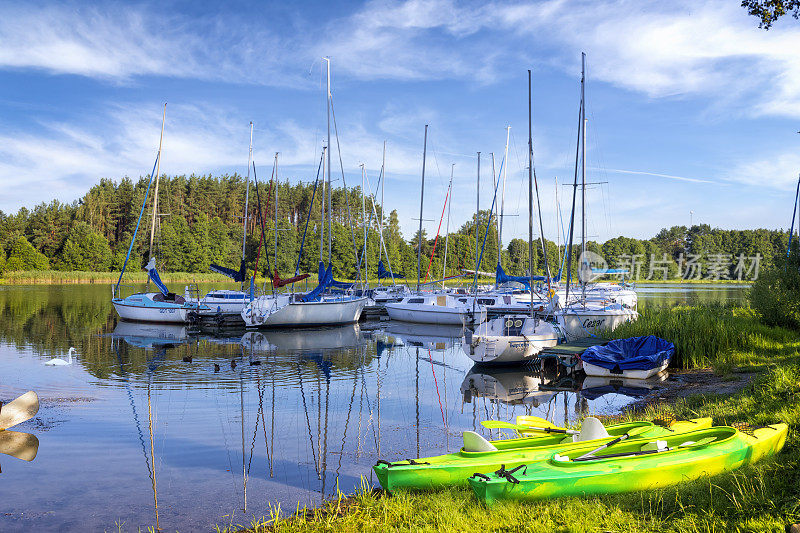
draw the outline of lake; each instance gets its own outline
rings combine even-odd
[[[612,414],[647,391],[647,387],[575,379],[568,368],[546,363],[535,369],[477,369],[460,347],[460,330],[378,321],[345,327],[295,331],[233,331],[197,332],[181,326],[161,326],[119,322],[111,305],[108,285],[64,285],[60,286],[0,286],[0,401],[7,402],[29,390],[36,390],[42,403],[38,416],[12,429],[33,434],[39,439],[38,455],[31,463],[0,454],[0,531],[144,530],[157,525],[166,530],[204,530],[229,524],[248,524],[279,506],[286,513],[317,504],[337,491],[350,492],[360,485],[362,476],[375,483],[370,467],[379,459],[396,460],[459,450],[463,430],[475,430],[492,439],[499,434],[481,428],[480,421],[489,418],[512,420],[521,413],[541,416],[563,425],[582,413]],[[742,300],[747,287],[711,285],[640,286],[640,306]],[[43,366],[50,357],[65,357],[71,345],[78,351],[75,364],[61,367]]]

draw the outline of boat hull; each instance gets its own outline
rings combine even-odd
[[[257,306],[249,306],[241,313],[247,327],[313,327],[348,324],[358,322],[368,299],[365,297],[342,300],[325,300],[313,302],[289,302],[274,309],[267,309],[261,313]]]
[[[571,460],[593,449],[589,445],[568,451],[568,458],[552,456],[549,460],[528,466],[525,472],[514,476],[519,483],[511,483],[505,478],[490,474],[486,478],[470,477],[469,483],[478,499],[488,504],[500,499],[533,500],[570,496],[583,496],[629,492],[655,489],[733,470],[778,452],[784,445],[788,427],[783,423],[754,430],[754,437],[740,432],[733,428],[719,427],[703,429],[682,434],[662,437],[669,451],[644,455],[633,455],[580,462]],[[614,447],[615,453],[630,453],[640,451],[642,439],[631,439]],[[708,437],[717,437],[716,441],[695,446],[685,445]]]
[[[620,309],[606,310],[582,309],[578,308],[568,310],[557,315],[557,323],[568,341],[593,336],[602,336],[604,331],[612,331],[622,324],[638,318],[638,313],[632,310],[624,308]]]
[[[121,319],[133,321],[159,323],[183,323],[187,322],[187,313],[191,310],[188,307],[177,304],[170,304],[165,302],[157,305],[154,301],[152,305],[137,305],[136,302],[130,302],[129,297],[124,299],[115,298],[111,301]]]
[[[596,365],[584,362],[582,364],[584,372],[589,376],[616,378],[633,379],[644,380],[656,375],[663,371],[668,367],[670,360],[666,359],[660,366],[645,370],[623,370],[619,373],[614,373],[609,369]]]
[[[424,305],[417,306],[413,306],[397,303],[386,303],[385,308],[390,318],[398,321],[429,324],[463,326],[473,323],[473,318],[471,312],[463,309]],[[475,322],[480,322],[486,319],[486,310],[478,310],[476,313]]]

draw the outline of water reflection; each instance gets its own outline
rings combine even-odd
[[[629,384],[584,382],[568,368],[547,361],[537,368],[497,369],[476,367],[461,350],[462,328],[432,327],[384,322],[300,331],[197,331],[190,328],[118,322],[109,303],[107,286],[0,287],[0,397],[12,397],[33,388],[44,399],[35,432],[43,444],[34,463],[9,460],[3,467],[3,482],[11,486],[37,485],[59,487],[60,491],[5,491],[0,531],[103,530],[124,522],[126,529],[157,527],[186,530],[207,529],[218,523],[246,524],[278,504],[288,511],[355,488],[377,460],[435,455],[460,448],[462,431],[468,429],[493,437],[479,422],[489,417],[512,421],[518,414],[531,414],[562,423],[580,413],[611,412],[633,399]],[[42,361],[65,354],[71,345],[80,353],[77,363],[58,372],[43,372]],[[27,438],[20,450],[33,449],[34,440]],[[81,454],[62,453],[80,448]]]

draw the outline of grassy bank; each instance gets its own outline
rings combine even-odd
[[[292,513],[277,511],[260,523],[250,525],[250,531],[512,531],[557,532],[566,531],[671,531],[679,532],[738,531],[783,531],[786,524],[800,522],[800,345],[800,336],[790,331],[762,326],[748,309],[716,306],[645,312],[640,324],[630,326],[624,335],[654,332],[676,342],[683,355],[684,367],[728,364],[730,373],[745,369],[758,374],[741,392],[733,395],[695,395],[670,404],[648,404],[642,412],[622,414],[622,418],[652,419],[667,412],[681,418],[712,416],[716,424],[786,422],[791,426],[786,446],[780,455],[730,473],[653,491],[602,497],[560,499],[535,503],[502,502],[489,509],[478,503],[469,490],[456,489],[431,493],[407,493],[383,494],[366,485],[354,495],[334,500],[315,510]]]
[[[120,272],[96,272],[47,270],[49,271],[15,271],[3,273],[0,279],[0,284],[16,285],[29,284],[109,284],[116,283],[119,278]],[[179,283],[194,282],[198,283],[219,282],[231,282],[230,278],[216,273],[190,273],[169,272],[161,274],[161,279],[166,283],[172,282]],[[126,271],[123,283],[146,283],[148,275],[145,271]]]

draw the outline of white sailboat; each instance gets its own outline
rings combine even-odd
[[[570,232],[567,265],[568,278],[566,283],[563,307],[552,314],[568,341],[593,336],[598,336],[605,330],[611,331],[621,324],[638,318],[638,312],[618,302],[611,302],[603,297],[596,299],[590,297],[592,291],[587,291],[587,282],[591,274],[591,267],[586,261],[586,213],[585,204],[586,182],[586,133],[585,76],[585,53],[582,54],[581,96],[579,118],[579,147],[582,151],[581,164],[581,263],[578,268],[581,294],[575,301],[570,301],[570,289],[572,234],[575,225],[570,222]],[[578,155],[580,150],[576,150],[576,166],[571,217],[573,221],[575,214],[575,200],[578,186],[577,177]],[[595,296],[608,294],[608,289],[595,293]]]
[[[112,303],[120,318],[127,320],[160,323],[187,323],[189,313],[206,308],[196,302],[188,301],[184,298],[169,291],[161,280],[155,265],[155,258],[153,254],[153,237],[157,220],[158,192],[161,152],[166,109],[165,103],[158,152],[147,190],[138,219],[137,224],[119,279],[112,292]],[[135,293],[123,298],[120,293],[121,282],[128,263],[147,201],[153,178],[156,182],[154,197],[150,244],[150,260],[145,268],[149,276],[160,292],[153,292]]]
[[[492,319],[480,324],[474,332],[468,330],[465,334],[463,345],[464,352],[475,362],[484,364],[517,363],[532,359],[540,353],[544,348],[556,346],[559,341],[559,335],[557,329],[550,323],[543,319],[526,315],[508,315]]]
[[[324,272],[320,267],[319,286],[308,293],[274,293],[270,295],[263,295],[253,299],[241,310],[241,315],[247,327],[312,327],[350,324],[358,321],[368,301],[367,296],[340,295],[326,295],[324,291],[334,284],[332,272],[332,241],[333,229],[332,212],[333,208],[331,195],[332,187],[330,168],[330,122],[332,99],[330,85],[330,58],[324,58],[327,62],[327,86],[328,134],[327,145],[323,158],[327,153],[328,217],[328,267]],[[324,215],[320,236],[322,244],[324,236]],[[324,192],[322,198],[323,216],[325,208]],[[277,230],[276,232],[276,261],[277,259]]]

